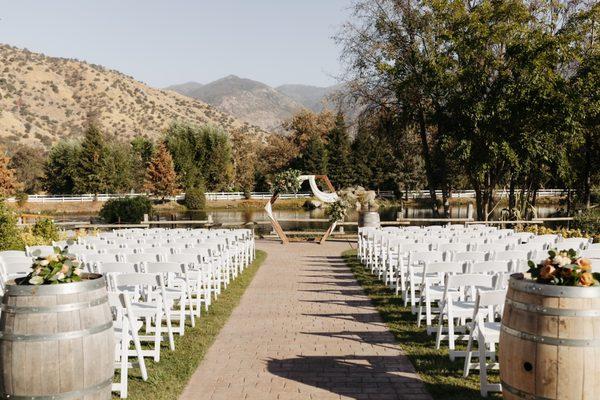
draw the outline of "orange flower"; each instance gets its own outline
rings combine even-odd
[[[584,258],[580,258],[576,260],[576,264],[585,272],[591,272],[591,261],[588,259]]]
[[[549,279],[553,278],[555,271],[556,273],[556,269],[554,266],[550,265],[544,265],[540,271],[540,277],[543,279]]]
[[[582,286],[590,286],[594,284],[594,279],[592,274],[588,272],[584,272],[580,277],[579,280],[579,284]]]

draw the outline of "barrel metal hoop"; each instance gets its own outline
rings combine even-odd
[[[2,399],[23,400],[66,400],[85,397],[87,395],[95,393],[112,385],[113,378],[112,377],[98,384],[83,389],[51,395],[15,395],[4,393],[2,393]]]
[[[78,338],[103,332],[113,328],[113,321],[108,322],[108,323],[82,330],[74,331],[70,331],[53,334],[29,335],[13,334],[4,332],[0,332],[0,340],[22,342],[42,341],[65,340]]]
[[[95,279],[89,279],[78,282],[67,283],[51,285],[17,285],[11,282],[6,285],[6,291],[5,296],[36,296],[57,295],[82,293],[106,287],[106,280],[102,275],[96,274],[85,274],[84,277],[95,277]]]
[[[502,380],[501,381],[502,389],[524,400],[554,400],[549,398],[541,396],[538,396],[534,394],[528,393],[513,387],[509,385]]]
[[[525,340],[537,343],[559,346],[576,347],[600,347],[600,339],[594,339],[590,340],[582,339],[564,339],[552,337],[529,334],[529,333],[518,331],[502,324],[501,330],[507,334]]]
[[[27,314],[46,313],[75,311],[93,307],[104,304],[108,302],[108,296],[105,296],[86,302],[63,304],[52,306],[42,306],[38,307],[32,306],[14,306],[3,304],[0,305],[0,307],[4,312],[18,314]]]
[[[582,298],[600,298],[600,286],[589,287],[567,286],[562,286],[547,284],[540,284],[528,279],[524,279],[522,274],[512,274],[509,283],[509,287],[515,290],[522,292],[536,294],[551,297]]]
[[[509,298],[506,299],[506,304],[511,306],[516,309],[522,310],[537,314],[553,316],[572,317],[600,317],[600,310],[585,310],[563,309],[554,308],[531,304],[522,303]]]

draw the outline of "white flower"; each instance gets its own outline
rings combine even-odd
[[[80,268],[76,268],[73,270],[73,274],[79,276],[81,275],[81,270]]]
[[[66,277],[64,273],[60,272],[55,275],[55,276],[57,280],[62,280]]]
[[[43,283],[44,281],[43,277],[39,276],[33,276],[29,281],[30,284],[35,285],[39,285]]]
[[[43,267],[43,266],[47,266],[49,263],[50,262],[46,259],[39,261],[39,265]]]
[[[48,256],[47,255],[46,260],[50,262],[54,261],[58,261],[58,256],[56,254],[52,254]]]
[[[80,265],[80,261],[77,259],[72,259],[71,261],[72,265],[76,267]]]
[[[554,263],[561,267],[562,267],[571,263],[571,259],[568,257],[560,255],[557,255],[554,259]]]

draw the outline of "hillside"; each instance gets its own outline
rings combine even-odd
[[[304,106],[312,111],[319,112],[324,108],[324,105],[329,105],[328,97],[341,87],[337,85],[326,87],[320,87],[308,85],[296,84],[287,84],[276,87],[276,90]]]
[[[228,113],[239,119],[267,130],[278,130],[282,121],[289,118],[295,113],[303,108],[303,105],[263,83],[238,77],[233,74],[223,78],[204,85],[197,84],[198,86],[192,90],[187,91],[189,84],[173,86],[166,88],[205,102],[224,112]]]
[[[41,143],[47,146],[61,138],[79,135],[90,120],[96,121],[106,133],[116,134],[123,137],[130,137],[138,133],[157,136],[175,119],[199,123],[213,123],[227,130],[239,128],[253,134],[265,133],[261,129],[240,121],[207,104],[173,92],[153,88],[119,72],[77,60],[51,57],[5,45],[0,45],[0,56],[2,72],[0,79],[0,142],[7,144],[18,142]]]

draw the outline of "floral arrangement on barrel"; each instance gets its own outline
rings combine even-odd
[[[55,253],[45,257],[36,257],[33,263],[31,272],[25,277],[15,280],[18,285],[31,285],[54,284],[78,282],[82,280],[82,275],[83,271],[81,267],[81,262],[67,252],[66,246],[65,249],[55,248]]]
[[[600,273],[593,273],[590,260],[579,257],[574,249],[566,251],[549,250],[549,257],[540,264],[535,264],[531,259],[528,263],[530,276],[537,282],[540,283],[564,286],[596,286],[600,285]]]
[[[286,193],[297,193],[301,187],[301,183],[299,179],[301,174],[299,170],[294,169],[290,169],[276,174],[273,178],[271,185],[271,192],[275,194]]]
[[[326,210],[326,213],[329,217],[330,222],[335,222],[342,221],[346,215],[350,207],[354,207],[357,211],[370,211],[378,209],[378,204],[375,191],[367,190],[360,186],[346,188],[337,192],[339,199],[335,202],[329,204]]]

